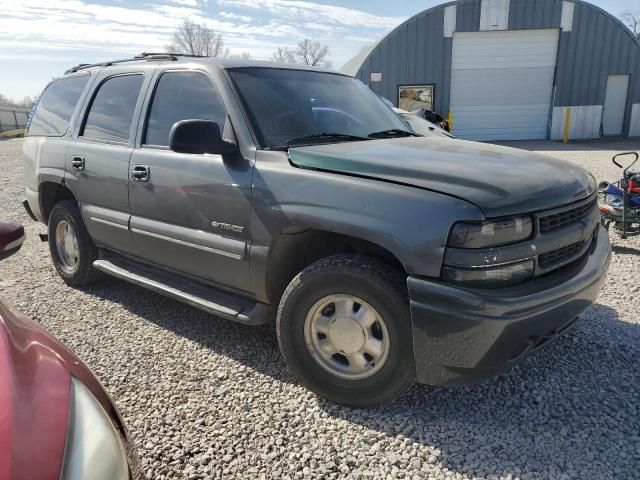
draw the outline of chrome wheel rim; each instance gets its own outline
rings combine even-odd
[[[55,243],[58,256],[62,268],[69,272],[73,272],[77,267],[79,259],[79,251],[78,242],[73,228],[69,222],[65,220],[61,220],[56,226],[55,237]]]
[[[382,316],[369,304],[356,296],[344,294],[334,294],[323,298],[316,302],[307,314],[304,327],[305,341],[308,350],[313,358],[323,369],[340,378],[355,380],[367,378],[379,371],[385,365],[389,352],[389,334]]]

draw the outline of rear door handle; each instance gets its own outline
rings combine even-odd
[[[85,158],[80,156],[73,156],[71,160],[71,167],[75,170],[84,170],[85,166]]]
[[[131,177],[133,181],[144,182],[149,181],[150,175],[150,170],[149,166],[143,165],[134,165],[131,171]]]

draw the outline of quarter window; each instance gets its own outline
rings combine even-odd
[[[90,107],[81,136],[98,140],[126,143],[129,139],[132,121],[135,108],[143,81],[143,75],[127,75],[109,78],[99,88]]]
[[[148,145],[161,146],[168,146],[170,130],[176,122],[187,119],[211,120],[217,123],[222,132],[226,116],[226,111],[218,93],[208,77],[201,73],[195,72],[169,72],[162,74],[157,84],[149,113],[145,136],[143,143]]]
[[[28,130],[28,135],[37,136],[62,136],[66,133],[73,113],[81,95],[89,79],[88,75],[68,77],[53,81],[48,86],[42,94],[34,111]]]

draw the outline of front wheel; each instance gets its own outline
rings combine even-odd
[[[308,267],[293,279],[285,291],[281,300],[276,323],[280,347],[287,364],[304,385],[320,396],[339,403],[361,407],[375,406],[396,399],[414,382],[415,374],[409,304],[406,289],[406,277],[387,265],[370,257],[352,255],[337,255],[319,261]]]

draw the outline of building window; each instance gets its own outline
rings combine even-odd
[[[399,99],[398,108],[408,111],[413,111],[421,109],[433,111],[434,109],[434,85],[415,85],[411,86],[399,86]]]

